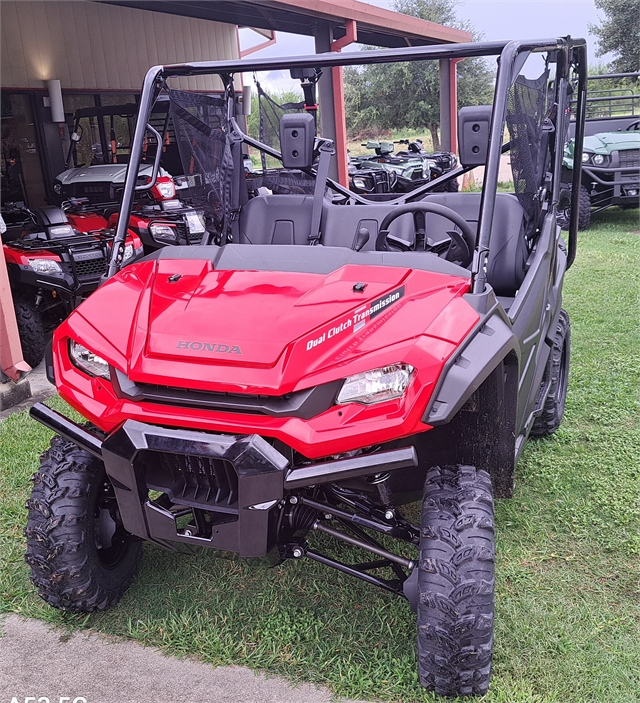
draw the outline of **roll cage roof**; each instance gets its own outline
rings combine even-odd
[[[570,106],[569,85],[572,65],[578,75],[576,122],[576,154],[581,155],[583,142],[587,76],[586,40],[562,37],[553,39],[490,42],[424,46],[399,49],[321,54],[295,57],[188,63],[152,67],[146,74],[140,100],[139,111],[124,188],[121,212],[118,223],[108,275],[117,273],[135,190],[150,187],[153,183],[142,186],[136,184],[137,168],[141,158],[146,130],[153,131],[161,144],[160,136],[147,123],[155,101],[169,78],[213,74],[220,75],[232,97],[233,93],[232,76],[237,73],[305,68],[324,68],[398,62],[498,56],[498,65],[478,226],[478,234],[472,269],[472,289],[474,293],[483,292],[486,282],[486,263],[488,255],[498,179],[509,91],[530,53],[549,53],[557,65],[554,89],[559,116],[568,122]],[[567,267],[571,265],[575,255],[578,227],[580,167],[574,167]],[[563,148],[555,148],[551,202],[558,203]]]

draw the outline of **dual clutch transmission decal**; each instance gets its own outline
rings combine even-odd
[[[355,333],[364,327],[366,323],[376,317],[403,297],[405,292],[405,286],[401,287],[379,298],[369,302],[361,306],[351,313],[346,319],[326,330],[319,336],[309,340],[306,344],[306,350],[308,351],[346,331],[350,329]]]

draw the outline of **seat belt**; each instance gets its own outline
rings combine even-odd
[[[309,231],[308,244],[313,245],[318,244],[321,236],[320,228],[323,202],[331,159],[335,154],[335,147],[332,140],[322,139],[319,145],[319,159],[314,190],[310,232]]]
[[[229,230],[227,232],[227,242],[234,242],[238,241],[239,233],[239,213],[242,207],[248,200],[247,180],[245,174],[244,167],[242,159],[241,140],[231,136],[230,142],[230,146],[233,163],[231,194]]]

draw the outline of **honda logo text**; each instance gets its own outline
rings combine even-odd
[[[180,349],[188,349],[194,351],[206,351],[219,353],[236,354],[241,355],[242,353],[239,346],[215,343],[211,343],[196,341],[178,341],[177,348]]]

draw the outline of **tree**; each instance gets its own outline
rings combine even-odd
[[[347,125],[352,134],[364,137],[373,136],[375,132],[397,129],[428,129],[431,135],[434,149],[440,149],[439,126],[440,118],[439,77],[438,62],[431,61],[368,65],[362,69],[348,68],[344,72]],[[460,106],[491,103],[493,88],[493,76],[484,59],[473,58],[465,60],[458,64],[458,94]],[[475,33],[468,23],[457,20],[455,12],[456,0],[395,0],[392,9],[412,16]]]
[[[603,11],[607,17],[598,25],[589,25],[589,31],[598,37],[598,46],[597,55],[601,56],[610,52],[616,56],[611,68],[616,72],[636,72],[640,70],[640,0],[595,0],[596,7]]]

